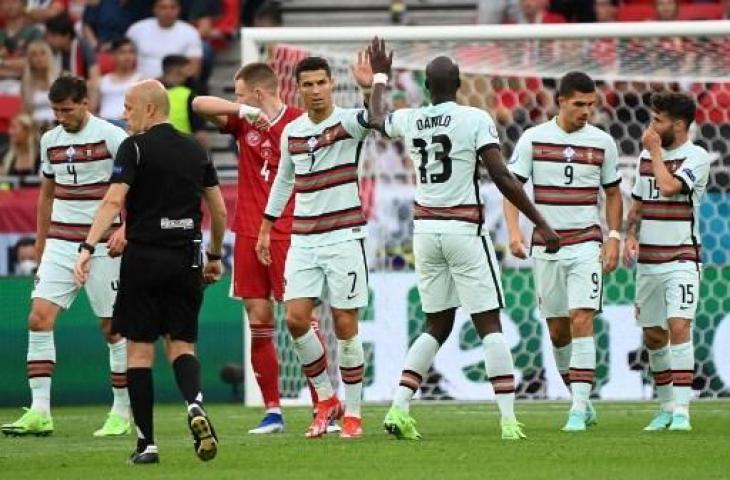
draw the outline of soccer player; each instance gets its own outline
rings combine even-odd
[[[232,228],[235,233],[234,260],[232,294],[243,299],[252,339],[250,360],[264,401],[265,415],[258,426],[248,433],[276,433],[284,430],[284,422],[280,406],[279,367],[275,342],[275,319],[272,299],[282,301],[284,264],[290,242],[293,202],[288,203],[272,229],[271,236],[272,265],[263,266],[256,257],[255,247],[261,220],[271,187],[278,170],[280,154],[279,150],[281,133],[285,126],[304,112],[299,108],[285,105],[279,98],[278,80],[274,71],[266,63],[251,63],[241,68],[234,77],[236,102],[209,96],[196,97],[193,101],[193,110],[216,125],[224,132],[235,136],[239,149],[237,206]],[[253,111],[245,106],[260,110],[269,129],[257,128],[246,118]]]
[[[300,108],[286,105],[280,99],[278,81],[275,72],[266,63],[251,63],[241,68],[233,78],[237,102],[209,96],[196,97],[193,101],[193,109],[224,131],[236,137],[239,149],[238,195],[236,212],[232,228],[236,235],[234,250],[233,295],[244,300],[252,340],[250,360],[263,396],[266,413],[259,425],[248,432],[254,434],[276,433],[284,430],[284,422],[280,405],[278,358],[275,343],[275,321],[272,299],[282,301],[284,288],[284,265],[290,242],[293,207],[293,200],[289,201],[281,215],[272,227],[270,249],[272,257],[272,264],[266,267],[257,260],[255,248],[260,224],[273,181],[278,171],[281,135],[285,126],[304,113]],[[362,57],[353,69],[362,88],[369,87],[369,67],[363,72],[365,66]],[[316,392],[310,385],[314,405],[317,403]],[[329,431],[338,430],[336,423],[332,422]]]
[[[484,216],[478,188],[479,162],[486,167],[499,190],[514,202],[537,225],[537,229],[547,242],[549,251],[556,251],[559,247],[557,234],[551,229],[526,196],[519,181],[508,171],[500,153],[496,127],[488,113],[478,109],[456,104],[456,95],[460,85],[459,67],[446,57],[437,57],[426,66],[426,86],[431,95],[432,105],[387,113],[381,105],[393,56],[386,55],[384,42],[376,37],[368,50],[375,79],[369,111],[370,124],[391,138],[404,138],[417,171],[413,241],[419,292],[426,317],[426,331],[420,335],[409,349],[396,395],[384,422],[385,430],[401,439],[420,439],[409,411],[409,401],[418,389],[438,350],[451,333],[457,307],[461,306],[469,313],[484,347],[486,372],[494,389],[501,416],[502,439],[516,440],[526,438],[514,413],[515,388],[512,357],[502,333],[500,311],[504,305],[499,269],[489,234],[484,228]]]
[[[274,223],[283,213],[292,193],[296,187],[291,247],[286,260],[284,297],[287,313],[287,324],[305,374],[314,385],[318,395],[315,418],[305,434],[309,439],[324,435],[329,420],[342,417],[343,411],[326,371],[326,359],[322,344],[309,323],[315,300],[322,297],[326,286],[326,299],[331,306],[335,333],[338,339],[340,370],[345,388],[345,405],[341,437],[347,438],[362,436],[361,409],[362,383],[364,368],[364,352],[358,333],[358,309],[366,306],[368,301],[368,274],[364,246],[366,221],[358,192],[359,157],[363,141],[370,132],[364,109],[343,109],[334,105],[332,97],[334,85],[329,64],[324,58],[310,57],[299,62],[295,70],[295,76],[306,113],[287,125],[281,135],[281,156],[278,171],[267,204],[256,247],[258,258],[266,265],[272,264],[271,234]]]
[[[532,177],[535,205],[560,236],[561,250],[555,254],[546,250],[543,236],[536,230],[532,238],[531,255],[535,258],[534,273],[539,308],[542,317],[546,318],[558,370],[571,391],[572,403],[567,422],[562,430],[569,432],[583,431],[598,420],[589,399],[596,366],[596,349],[593,334],[593,317],[602,307],[603,274],[614,270],[618,262],[622,216],[622,199],[619,187],[621,178],[617,169],[617,148],[611,136],[588,123],[595,107],[597,96],[594,80],[582,72],[569,72],[561,78],[558,88],[559,113],[555,118],[525,131],[518,141],[508,167],[523,183]],[[511,253],[520,258],[527,258],[525,243],[518,225],[519,212],[506,200],[504,210],[508,226]],[[608,240],[604,245],[598,206],[599,190],[602,186],[606,197],[606,217],[609,229]]]
[[[28,323],[29,327],[27,365],[27,373],[32,395],[32,405],[18,421],[0,426],[5,435],[49,435],[55,430],[50,410],[51,379],[56,360],[53,326],[59,313],[71,306],[79,291],[74,281],[73,264],[79,242],[85,238],[101,201],[108,187],[115,155],[120,144],[127,136],[123,130],[89,113],[86,82],[78,77],[62,76],[51,85],[49,97],[58,125],[43,135],[40,142],[42,181],[37,214],[38,227],[36,244],[41,260],[31,297],[32,301]],[[112,229],[104,233],[100,245],[92,259],[94,271],[86,287],[93,313],[101,319],[101,327],[109,347],[111,378],[114,401],[112,408],[102,428],[94,432],[94,436],[127,435],[131,430],[126,374],[127,364],[126,339],[110,332],[112,311],[119,279],[119,259],[110,257],[115,247],[124,244],[123,230],[119,228],[113,243],[109,243],[115,228],[121,225],[117,216]]]
[[[674,430],[691,431],[689,407],[694,370],[694,355],[691,326],[699,300],[701,267],[699,221],[700,205],[707,188],[710,160],[708,153],[688,139],[688,130],[695,118],[696,106],[694,100],[686,94],[671,92],[654,93],[651,99],[652,119],[642,138],[644,146],[637,165],[632,204],[629,213],[624,255],[625,264],[630,265],[638,259],[636,287],[636,312],[638,324],[642,327],[660,410],[646,427],[646,431]]]

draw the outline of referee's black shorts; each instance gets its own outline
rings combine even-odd
[[[130,340],[140,342],[153,342],[160,336],[168,335],[173,340],[179,340],[191,343],[196,343],[198,330],[198,317],[203,297],[202,268],[191,268],[192,257],[190,248],[167,248],[129,243],[126,247],[121,262],[119,288],[114,309],[111,332],[120,334]]]

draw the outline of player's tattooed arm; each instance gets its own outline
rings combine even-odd
[[[637,257],[639,247],[638,238],[641,222],[641,209],[642,201],[634,199],[627,216],[627,227],[623,258],[625,266],[632,266]]]
[[[559,238],[557,234],[548,224],[525,193],[521,182],[510,172],[502,158],[499,148],[496,146],[483,149],[480,155],[481,161],[488,171],[490,176],[504,197],[529,218],[535,225],[537,232],[543,239],[548,253],[556,253],[559,249]]]
[[[378,74],[388,76],[391,70],[393,52],[387,53],[385,47],[384,41],[375,36],[367,50],[374,79],[370,101],[368,107],[368,117],[370,126],[385,134],[385,121],[389,112],[386,110],[383,99],[386,87],[386,84],[381,81],[375,81]]]

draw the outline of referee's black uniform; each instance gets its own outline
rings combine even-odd
[[[123,182],[130,186],[126,199],[126,236],[128,243],[121,262],[119,290],[114,310],[113,330],[131,340],[141,342],[153,342],[161,335],[169,335],[171,339],[195,343],[197,338],[197,320],[202,301],[201,219],[201,201],[203,189],[218,185],[217,174],[205,150],[193,138],[177,132],[170,123],[162,123],[153,127],[147,132],[129,137],[119,147],[111,180],[112,183]]]
[[[197,341],[198,318],[203,296],[203,265],[201,243],[201,203],[205,189],[218,186],[217,175],[207,153],[196,140],[175,130],[170,123],[158,123],[145,132],[128,137],[119,147],[110,182],[130,185],[126,197],[126,237],[128,242],[121,261],[119,288],[113,314],[112,331],[119,333],[131,341],[136,353],[143,343],[153,343],[161,334],[178,343],[167,345],[178,386],[188,406],[188,424],[193,435],[195,452],[203,460],[211,460],[217,453],[217,437],[203,408],[200,377],[200,364],[191,345]],[[130,459],[132,463],[156,463],[159,459],[153,432],[153,397],[151,358],[143,361],[130,357],[127,375],[131,408],[139,431],[137,448]]]

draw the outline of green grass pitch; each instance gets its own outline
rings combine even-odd
[[[134,444],[134,437],[98,439],[90,435],[102,422],[106,407],[67,407],[54,409],[55,434],[46,438],[0,438],[0,479],[115,479],[119,478],[220,479],[313,479],[328,478],[344,480],[387,479],[573,479],[664,479],[730,479],[730,403],[726,401],[698,401],[692,405],[694,431],[689,433],[670,432],[648,433],[640,431],[653,415],[655,403],[597,403],[599,425],[585,433],[569,434],[559,431],[566,417],[567,403],[519,402],[516,408],[529,439],[517,443],[500,440],[496,407],[492,404],[415,404],[412,410],[424,439],[419,442],[398,441],[383,433],[381,426],[386,406],[365,406],[365,437],[358,440],[343,440],[333,435],[320,440],[307,440],[302,435],[311,417],[308,408],[286,408],[287,432],[271,436],[253,436],[246,433],[260,418],[261,410],[229,405],[207,406],[222,443],[217,459],[204,465],[193,454],[182,405],[163,405],[156,408],[156,437],[162,461],[158,466],[126,466],[125,461]],[[0,422],[12,421],[21,413],[19,409],[0,409]]]

